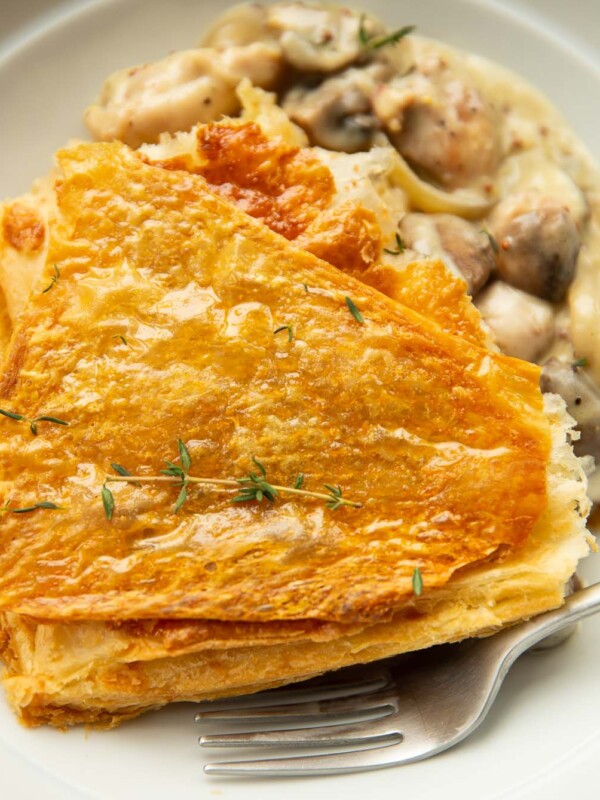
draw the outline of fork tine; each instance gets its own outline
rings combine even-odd
[[[223,711],[203,711],[196,714],[195,721],[204,724],[232,724],[254,722],[259,723],[278,720],[285,723],[292,722],[296,719],[312,719],[319,720],[338,715],[342,716],[345,712],[362,714],[374,709],[378,709],[382,706],[396,705],[394,696],[388,691],[347,698],[300,703],[284,706],[272,706],[243,709],[234,709]]]
[[[280,742],[300,743],[302,734],[309,730],[317,730],[330,731],[334,728],[337,732],[351,725],[377,722],[391,716],[395,711],[394,705],[389,704],[365,708],[362,712],[354,711],[315,715],[276,716],[261,718],[261,727],[252,731],[238,731],[234,733],[218,734],[206,734],[199,737],[199,743],[203,746],[240,746],[260,744],[276,744]],[[283,731],[291,737],[280,736],[282,723],[291,728]],[[304,740],[312,742],[315,738],[311,735]],[[264,734],[263,739],[259,738]]]
[[[211,775],[255,777],[292,777],[346,773],[379,769],[417,759],[418,757],[403,759],[401,754],[405,743],[392,740],[386,744],[361,750],[344,751],[333,754],[301,756],[283,758],[209,763],[204,766],[204,773]]]
[[[216,747],[293,746],[315,746],[322,745],[331,746],[388,744],[399,743],[404,738],[395,725],[384,717],[367,729],[361,723],[355,724],[326,726],[289,730],[277,730],[254,732],[246,732],[206,735],[199,738],[200,745],[206,747]]]
[[[301,686],[285,690],[277,690],[267,691],[251,695],[206,703],[206,710],[198,713],[195,719],[206,719],[209,714],[216,712],[275,706],[279,706],[357,696],[374,693],[388,687],[391,683],[391,676],[386,672],[350,682],[339,682],[321,685]]]

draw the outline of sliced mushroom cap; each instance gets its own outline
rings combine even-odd
[[[502,280],[524,291],[552,302],[558,302],[563,299],[575,275],[577,259],[581,243],[579,233],[570,213],[560,206],[548,205],[517,215],[493,230],[499,245],[498,273]]]
[[[380,129],[378,121],[372,111],[370,98],[379,82],[389,77],[390,69],[386,64],[373,64],[363,69],[351,68],[313,88],[309,87],[297,87],[288,92],[283,101],[283,107],[290,118],[305,130],[312,144],[331,150],[352,153],[369,150],[373,144],[373,138]]]
[[[543,392],[550,392],[558,394],[565,400],[569,414],[576,420],[581,437],[573,443],[575,452],[578,456],[590,455],[600,464],[600,390],[581,367],[553,358],[544,364],[541,379],[541,388]],[[600,496],[593,499],[600,501]]]
[[[554,310],[551,304],[532,296],[497,280],[484,290],[476,300],[476,304],[490,329],[499,348],[507,355],[534,362],[543,356],[552,343],[555,332]]]
[[[494,174],[502,154],[500,118],[493,105],[486,101],[477,90],[456,79],[450,79],[442,72],[433,76],[426,76],[416,71],[392,81],[374,97],[374,110],[394,145],[405,159],[416,169],[446,188],[456,188],[468,185],[476,179]]]
[[[476,295],[487,282],[495,266],[495,260],[489,237],[484,234],[481,229],[459,217],[448,214],[427,214],[413,213],[405,216],[400,223],[400,234],[405,245],[425,255],[440,257],[452,271],[462,276],[467,282],[469,294]]]

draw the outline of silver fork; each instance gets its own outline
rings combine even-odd
[[[379,769],[425,759],[455,745],[472,733],[485,718],[508,671],[518,656],[541,640],[600,610],[600,582],[572,594],[561,608],[543,614],[486,638],[466,640],[458,644],[442,645],[361,668],[351,668],[329,675],[326,683],[314,682],[223,701],[204,704],[196,719],[199,723],[242,726],[237,732],[201,735],[199,740],[201,747],[352,748],[323,754],[205,764],[204,771],[209,774],[246,777],[326,775]]]

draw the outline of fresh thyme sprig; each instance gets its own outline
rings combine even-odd
[[[51,282],[42,292],[42,294],[48,293],[55,285],[59,279],[61,274],[58,266],[55,264],[53,264],[55,273],[52,277]]]
[[[398,255],[404,253],[406,248],[404,243],[399,233],[396,233],[395,236],[397,247],[395,250],[384,248],[384,252],[391,255]]]
[[[367,18],[364,13],[360,19],[359,29],[358,34],[359,40],[362,46],[370,49],[378,49],[391,44],[396,44],[416,29],[414,25],[405,26],[389,34],[379,36],[375,36],[368,33],[365,26],[365,22]]]
[[[41,501],[30,506],[21,508],[12,508],[9,506],[0,507],[0,512],[8,512],[18,514],[30,513],[39,509],[55,510],[59,510],[61,507],[50,501]]]
[[[238,493],[231,501],[237,503],[255,501],[260,503],[264,498],[273,504],[279,494],[291,494],[323,500],[330,509],[336,510],[342,506],[361,508],[363,504],[343,498],[341,487],[324,484],[329,493],[308,491],[302,488],[305,476],[301,473],[296,477],[294,487],[275,485],[267,481],[267,471],[263,464],[253,455],[252,460],[257,469],[238,479],[216,479],[191,476],[189,472],[191,465],[191,457],[183,441],[179,438],[178,445],[182,466],[166,460],[167,469],[160,470],[161,476],[147,476],[131,475],[123,466],[116,464],[111,465],[118,474],[117,476],[107,475],[101,491],[101,495],[106,517],[111,521],[115,506],[114,497],[107,484],[113,482],[123,482],[138,485],[146,483],[165,483],[182,487],[174,509],[177,513],[187,498],[187,489],[190,484],[198,484],[227,489],[236,489]]]
[[[283,325],[281,326],[280,326],[274,330],[274,335],[286,330],[288,331],[288,340],[290,343],[293,339],[293,329],[291,325]]]
[[[345,299],[346,304],[350,312],[357,322],[364,325],[364,319],[361,313],[354,303],[350,297],[346,296]]]
[[[44,415],[33,418],[29,418],[22,414],[6,410],[0,409],[0,414],[16,421],[23,421],[29,423],[30,432],[34,435],[38,435],[38,427],[37,423],[43,421],[64,426],[69,426],[69,422],[56,417]]]

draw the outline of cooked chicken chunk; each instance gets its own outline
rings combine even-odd
[[[257,86],[270,89],[277,83],[282,66],[279,48],[274,44],[256,43],[246,46],[232,47],[218,53],[210,48],[177,52],[158,62],[118,71],[106,80],[97,103],[88,108],[85,114],[85,122],[95,139],[107,141],[117,139],[133,147],[149,142],[156,142],[162,132],[173,133],[190,129],[196,123],[210,121],[223,115],[234,114],[240,109],[236,92],[237,86],[245,75]]]
[[[396,78],[373,97],[375,112],[394,145],[413,167],[446,188],[455,188],[467,185],[478,177],[491,175],[496,169],[501,157],[500,125],[497,113],[493,105],[486,101],[476,89],[441,69],[427,76],[418,70]]]
[[[551,344],[555,334],[554,310],[551,304],[527,294],[500,281],[496,281],[481,293],[475,302],[485,321],[491,329],[497,344],[505,354],[533,362],[540,358]]]

